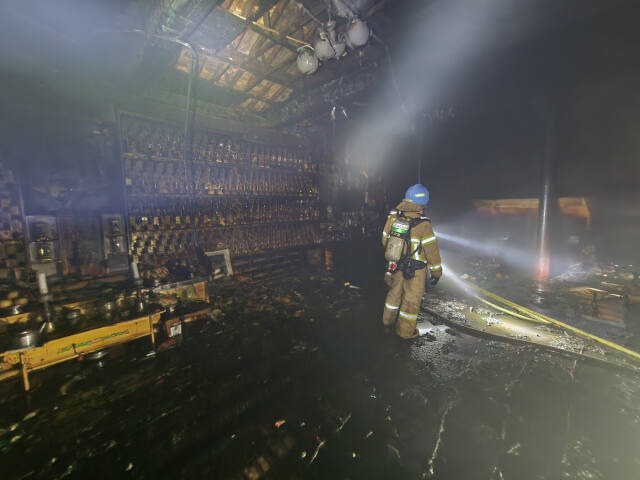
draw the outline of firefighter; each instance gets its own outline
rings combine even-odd
[[[431,285],[436,285],[442,274],[441,260],[436,238],[429,218],[424,216],[424,207],[429,203],[429,191],[424,185],[416,184],[408,189],[403,200],[395,209],[390,211],[382,235],[382,241],[388,266],[385,276],[385,283],[389,289],[385,302],[383,317],[383,324],[387,327],[395,326],[396,335],[406,339],[418,336],[417,321],[418,314],[427,279],[427,272],[429,272]]]

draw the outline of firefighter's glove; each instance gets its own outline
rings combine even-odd
[[[432,276],[430,280],[430,285],[433,286],[434,286],[439,282],[440,278],[439,276]]]

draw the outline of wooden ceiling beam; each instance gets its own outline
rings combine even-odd
[[[241,93],[242,94],[248,98],[259,101],[263,102],[271,106],[279,105],[277,104],[280,102],[275,102],[269,99],[260,97],[246,92],[242,92],[237,90],[232,90],[235,92]]]
[[[225,48],[230,45],[232,45],[234,49],[235,48],[236,48],[241,44],[245,37],[247,33],[248,29],[244,29],[241,34],[237,36],[234,40],[227,45],[226,44]]]
[[[236,84],[237,82],[240,78],[245,72],[245,71],[238,69],[238,71],[228,83],[228,86],[233,89],[235,90],[237,90],[233,88]],[[243,90],[239,90],[237,91],[241,91]]]
[[[259,26],[252,22],[246,24],[249,29],[267,38],[273,42],[293,52],[297,52],[297,50],[302,44],[298,41],[295,42],[295,46],[293,40],[289,40],[286,35],[266,27]],[[219,10],[231,19],[237,20],[240,19],[246,22],[246,18],[221,9]]]
[[[272,61],[274,60],[276,55],[280,52],[279,46],[278,49],[271,53],[266,60],[267,65],[272,65]],[[244,90],[248,92],[263,80],[260,78],[255,78],[257,79]],[[273,66],[267,73],[271,74],[279,70],[282,65],[279,65],[274,68]],[[282,87],[289,88],[286,84],[280,84]],[[283,62],[283,65],[291,62],[288,60],[285,62]],[[294,80],[292,77],[292,81]]]
[[[226,73],[230,67],[229,63],[228,65],[227,63],[223,69],[222,69],[218,75],[216,75],[215,79],[209,80],[213,83],[217,83]]]
[[[223,85],[216,83],[212,80],[208,80],[203,78],[199,78],[200,86],[202,88],[201,93],[204,97],[210,97],[212,92],[216,90],[220,92],[228,93],[231,98],[242,103],[248,99],[252,99],[262,101],[274,107],[278,104],[278,103],[244,91],[232,88],[232,86],[227,84]],[[185,71],[176,71],[174,75],[188,75]],[[223,77],[228,70],[228,68],[218,75],[218,80]],[[172,80],[166,80],[164,84],[171,86],[168,82]],[[236,72],[234,76],[239,75]],[[176,81],[180,82],[181,78]],[[213,101],[214,104],[219,105]]]
[[[261,4],[255,14],[249,16],[247,11],[247,23],[250,23],[256,21],[270,11],[280,0],[271,0],[265,1],[260,2]]]
[[[273,28],[276,29],[278,28],[278,24],[282,18],[284,13],[289,6],[291,0],[286,0],[283,4],[283,5],[280,11],[277,16],[273,21]]]
[[[204,48],[205,47],[200,47],[208,55],[219,61],[248,72],[256,76],[270,81],[274,83],[281,84],[288,86],[295,79],[288,75],[276,74],[275,75],[270,73],[261,65],[255,65],[258,61],[246,55],[236,51],[233,52],[231,57],[222,55]]]
[[[284,0],[282,7],[277,14],[273,22],[272,26],[270,20],[269,28],[278,29],[278,23],[281,19],[283,15],[291,0]],[[261,50],[263,45],[269,41],[266,37],[262,36],[259,41],[258,40],[254,46],[254,49],[259,44]],[[254,56],[258,57],[262,55],[259,55],[254,53]]]
[[[246,17],[248,17],[251,12],[255,6],[258,0],[246,0],[242,8],[242,15]]]
[[[268,40],[264,40],[262,47],[254,54],[256,57],[260,57],[274,45],[268,44]],[[300,25],[299,25],[293,30],[287,33],[288,36],[293,36],[304,27],[315,20],[309,19]],[[282,47],[280,45],[278,49],[279,51]],[[264,45],[266,42],[266,46]]]

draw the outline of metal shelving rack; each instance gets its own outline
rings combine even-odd
[[[226,143],[220,145],[227,155],[221,159],[220,149],[209,149],[204,156],[199,150],[198,160],[189,159],[185,163],[176,152],[182,152],[183,136],[179,126],[162,121],[129,113],[121,112],[118,117],[125,202],[125,220],[130,252],[137,261],[152,260],[154,256],[167,254],[170,248],[176,253],[197,246],[207,250],[229,248],[234,258],[238,260],[238,271],[243,272],[245,265],[254,276],[260,264],[266,268],[274,262],[261,262],[258,257],[274,254],[289,256],[283,252],[302,249],[320,243],[319,218],[318,172],[317,164],[310,161],[310,155],[298,149],[234,138],[223,132],[196,131],[196,135],[226,138]],[[219,224],[219,218],[204,225],[195,223],[196,218],[202,218],[198,203],[215,202],[223,209],[235,202],[277,202],[281,205],[299,206],[300,216],[296,218],[278,218]],[[158,153],[158,145],[149,145],[149,152],[143,153],[128,148],[128,122],[135,122],[140,129],[158,128],[166,132],[169,145],[164,145]],[[168,215],[161,220],[150,212],[145,216],[140,210],[146,201],[147,206],[153,204],[173,205],[173,212],[182,212],[167,223]],[[284,248],[273,237],[279,235],[283,238],[286,227],[296,227],[297,235],[290,235]],[[280,158],[258,158],[257,152],[268,150],[281,152]],[[289,191],[267,191],[267,184],[281,186],[289,182]],[[245,155],[232,151],[228,145],[242,143]],[[149,169],[162,173],[154,183]],[[226,190],[220,187],[226,180],[232,186]],[[295,258],[303,259],[304,255],[296,253]],[[146,174],[146,183],[138,184],[142,179]]]
[[[20,184],[13,171],[0,162],[0,281],[21,280],[27,280],[26,275],[28,271],[29,261],[27,250],[27,235],[22,195]]]

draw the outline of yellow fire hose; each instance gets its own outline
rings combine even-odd
[[[543,323],[549,323],[568,330],[583,336],[614,349],[627,355],[632,357],[637,360],[640,360],[640,353],[634,351],[615,343],[567,324],[554,319],[546,315],[541,314],[501,297],[478,286],[466,280],[466,284],[481,295],[490,298],[495,301],[511,308],[519,312],[524,316],[528,316],[527,320],[537,321]],[[500,307],[496,306],[485,300],[478,298],[483,302],[502,311],[507,310]],[[516,317],[522,318],[521,314]]]
[[[548,322],[537,319],[527,316],[518,313],[495,304],[484,299],[479,296],[475,296],[476,299],[484,303],[492,308],[511,316],[524,320],[529,321],[533,321],[537,323],[550,323]]]

